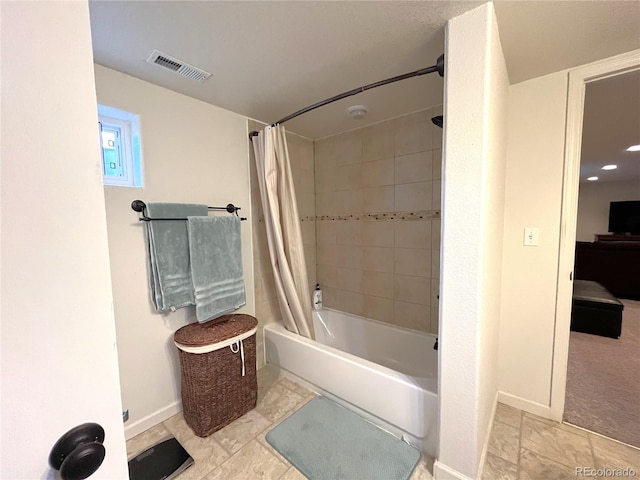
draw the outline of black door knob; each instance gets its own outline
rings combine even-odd
[[[106,452],[103,444],[105,436],[104,429],[97,423],[85,423],[70,430],[58,440],[52,449],[49,458],[49,463],[52,468],[59,470],[62,480],[84,480],[95,472],[103,462]]]

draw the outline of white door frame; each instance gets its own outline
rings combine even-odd
[[[554,343],[552,367],[551,400],[551,416],[561,422],[564,410],[569,347],[570,321],[571,316],[574,260],[576,235],[579,176],[585,90],[586,84],[595,81],[640,69],[640,49],[629,52],[570,70],[568,80],[567,116],[566,122],[564,175],[562,197],[559,254]]]

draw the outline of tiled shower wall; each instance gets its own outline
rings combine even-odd
[[[277,299],[270,260],[263,212],[253,152],[250,148],[250,174],[252,209],[253,244],[256,317],[258,321],[257,342],[257,369],[262,368],[264,364],[264,342],[263,327],[268,324],[281,320],[281,316]],[[287,133],[287,140],[299,211],[299,215],[304,218],[315,218],[314,152],[313,142],[293,134]],[[315,221],[307,221],[302,223],[302,233],[310,287],[314,287],[316,279]],[[249,120],[249,131],[260,130],[265,126]]]
[[[405,327],[435,333],[438,327],[438,302],[440,246],[441,160],[442,130],[431,123],[431,117],[442,114],[442,107],[435,107],[378,124],[320,140],[315,142],[315,167],[317,266],[317,278],[323,289],[325,306]],[[310,232],[313,227],[305,225],[309,220],[303,218],[302,226]]]

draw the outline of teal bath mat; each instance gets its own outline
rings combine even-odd
[[[369,423],[354,413],[323,397],[316,397],[266,435],[267,442],[271,445],[303,474],[311,480],[408,480],[418,462],[420,455],[417,450],[399,439]]]

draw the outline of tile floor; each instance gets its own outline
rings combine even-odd
[[[483,472],[482,480],[554,480],[583,478],[597,478],[601,479],[622,478],[618,476],[590,476],[577,474],[576,467],[586,467],[596,469],[622,469],[627,468],[635,470],[635,478],[640,478],[640,450],[569,425],[548,420],[502,404],[498,404]]]
[[[267,368],[258,371],[258,404],[256,408],[226,427],[206,438],[197,437],[186,424],[181,413],[127,441],[127,451],[129,460],[150,446],[172,435],[179,441],[195,460],[195,464],[180,476],[178,480],[305,480],[303,476],[265,441],[265,434],[314,397],[315,393],[285,378],[280,378]],[[636,471],[636,478],[640,478],[640,450],[619,443],[572,426],[551,421],[498,403],[482,476],[482,480],[559,480],[582,478],[576,472],[575,467],[602,469],[630,468]],[[433,459],[423,455],[410,480],[432,480]],[[621,478],[612,476],[588,477],[584,478]]]
[[[224,428],[206,438],[197,437],[186,424],[182,414],[178,414],[135,437],[127,441],[127,452],[129,460],[150,446],[172,435],[176,438],[195,460],[195,464],[178,477],[178,480],[305,480],[304,476],[273,449],[265,440],[266,433],[304,405],[315,396],[315,393],[285,378],[279,378],[266,367],[258,371],[258,403],[256,408]],[[423,455],[410,480],[432,480],[433,460]]]

